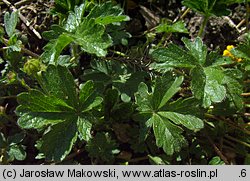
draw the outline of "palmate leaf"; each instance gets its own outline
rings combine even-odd
[[[105,56],[107,53],[106,49],[113,44],[110,36],[109,35],[105,33],[105,28],[104,26],[99,24],[95,24],[95,20],[93,19],[86,19],[86,17],[77,29],[75,34],[70,34],[71,37],[75,39],[74,40],[75,43],[80,45],[83,50],[87,52],[92,54],[96,54],[98,56]]]
[[[19,105],[16,111],[20,117],[18,123],[20,127],[28,129],[39,129],[49,127],[48,131],[43,135],[40,148],[40,152],[45,155],[46,159],[53,160],[63,160],[65,157],[71,150],[78,136],[81,139],[87,141],[91,138],[91,131],[92,123],[95,118],[90,111],[94,108],[102,103],[102,99],[95,94],[94,86],[91,81],[84,83],[78,97],[73,77],[67,68],[60,66],[49,65],[45,73],[44,71],[40,78],[41,85],[43,92],[36,90],[30,90],[30,92],[18,94],[18,99]]]
[[[224,61],[224,59],[219,56],[217,52],[210,52],[208,55],[207,47],[205,46],[200,38],[194,39],[196,40],[192,42],[184,37],[182,40],[184,43],[186,49],[182,49],[176,45],[171,45],[167,48],[159,48],[152,52],[152,56],[156,61],[151,67],[160,72],[164,69],[168,69],[170,67],[187,68],[191,69],[190,74],[192,78],[191,83],[191,89],[194,97],[201,101],[202,107],[206,108],[215,103],[220,103],[227,97],[234,100],[236,107],[239,107],[241,103],[240,96],[240,91],[233,88],[226,80],[227,80],[238,86],[237,81],[234,77],[226,78],[226,70],[221,69],[221,66],[226,64],[229,62]]]
[[[179,152],[181,148],[187,144],[187,142],[182,134],[183,130],[181,127],[185,127],[191,130],[196,131],[200,130],[204,126],[203,121],[199,118],[193,115],[192,116],[194,108],[190,108],[189,111],[185,111],[181,108],[181,104],[175,102],[171,103],[168,103],[171,98],[177,93],[183,80],[183,77],[176,78],[174,79],[169,76],[157,79],[152,93],[149,92],[146,84],[142,83],[139,85],[138,92],[135,94],[138,113],[134,115],[134,119],[140,122],[141,129],[140,132],[140,139],[146,139],[149,128],[153,127],[155,137],[157,146],[162,147],[167,154],[171,155],[175,152]],[[197,107],[197,103],[189,101],[189,107]]]
[[[96,54],[98,56],[105,56],[107,52],[106,50],[112,43],[112,41],[109,35],[105,33],[105,28],[103,25],[95,24],[95,20],[93,19],[89,19],[83,18],[83,20],[74,33],[66,32],[62,33],[56,40],[52,40],[45,46],[45,50],[41,57],[41,59],[45,62],[52,64],[57,64],[57,61],[59,56],[64,48],[68,45],[73,42],[79,45],[80,45],[81,49],[88,53],[92,54]]]
[[[108,33],[111,32],[115,38],[116,33],[118,34],[124,30],[110,31],[112,30],[107,31],[107,25],[129,20],[129,16],[123,15],[123,9],[109,1],[104,3],[100,5],[96,5],[93,7],[88,15],[84,17],[85,11],[87,10],[88,4],[87,2],[83,2],[81,5],[71,8],[71,2],[69,2],[69,10],[67,19],[61,26],[55,25],[52,26],[52,30],[44,33],[43,35],[51,41],[44,47],[44,52],[40,58],[46,63],[54,64],[58,64],[58,58],[61,53],[65,47],[71,43],[74,43],[80,46],[82,50],[88,53],[97,55],[98,56],[105,56],[107,53],[106,49],[113,44],[111,37]],[[67,2],[58,3],[58,5],[62,5],[64,7],[63,9],[67,8]],[[114,41],[118,41],[117,39]]]
[[[152,52],[152,57],[156,60],[156,64],[151,64],[151,68],[152,67],[157,70],[165,69],[171,67],[185,67],[190,68],[194,67],[196,63],[194,58],[184,50],[176,45],[172,44],[171,44],[167,47],[169,48],[159,48]]]

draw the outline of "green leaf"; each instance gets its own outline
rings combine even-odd
[[[117,89],[108,89],[106,92],[104,100],[104,118],[107,122],[108,121],[110,120],[111,112],[113,108],[118,101],[119,97],[119,93]]]
[[[42,113],[36,112],[20,113],[18,109],[19,114],[20,118],[18,120],[18,125],[22,128],[26,129],[30,129],[34,128],[37,129],[45,127],[43,126],[53,125],[64,121],[67,117],[71,118],[72,117],[72,113],[68,113],[62,112],[58,113],[54,112],[45,113],[41,112]]]
[[[18,124],[23,128],[40,128],[45,126],[49,124],[55,124],[61,122],[67,117],[71,117],[72,115],[73,108],[68,106],[64,101],[53,96],[47,96],[41,92],[36,90],[32,90],[28,93],[22,93],[18,95],[18,101],[21,106],[19,106],[16,110],[20,117],[21,116],[18,120]]]
[[[92,123],[89,121],[91,117],[83,116],[85,117],[79,117],[77,123],[78,130],[79,132],[79,136],[81,140],[85,140],[87,142],[92,138],[91,133]]]
[[[63,33],[67,32],[64,28],[59,25],[55,24],[51,25],[51,30],[42,32],[42,37],[47,40],[52,40],[56,39]]]
[[[89,156],[92,158],[96,158],[100,160],[103,160],[105,163],[112,164],[114,160],[114,155],[119,153],[120,151],[118,150],[117,145],[115,141],[111,139],[108,133],[100,133],[98,132],[95,137],[88,142],[86,146],[86,150],[89,152]]]
[[[194,116],[190,115],[185,115],[174,112],[158,112],[159,115],[163,117],[167,118],[174,122],[174,123],[178,125],[182,125],[191,130],[196,131],[202,129],[204,126],[203,121],[200,119]]]
[[[4,16],[4,20],[5,30],[8,36],[11,37],[14,33],[18,20],[18,11],[14,11],[10,14],[9,12],[6,12]]]
[[[181,134],[183,130],[179,127],[173,124],[166,119],[163,118],[158,115],[154,114],[152,118],[153,120],[153,127],[154,133],[156,140],[156,144],[157,146],[162,147],[166,154],[171,155],[175,152],[179,152],[183,146],[187,146],[187,142],[183,136]]]
[[[75,7],[76,6],[81,4],[85,2],[85,0],[55,0],[55,7],[54,11],[58,12],[59,13],[66,14],[70,11],[72,11]]]
[[[166,156],[167,155],[155,156],[148,155],[150,163],[153,165],[168,165],[171,163],[166,159],[164,159]]]
[[[42,113],[49,112],[55,112],[68,111],[73,108],[69,106],[64,102],[64,101],[53,96],[47,96],[43,93],[37,90],[33,89],[28,93],[22,93],[18,95],[18,100],[19,104],[22,104],[22,109],[20,108],[17,110],[29,110],[33,112],[44,112]]]
[[[8,151],[8,155],[10,158],[9,162],[10,161],[13,161],[15,159],[21,161],[25,159],[26,157],[26,153],[24,147],[25,146],[19,145],[14,145],[10,146],[10,147]]]
[[[166,33],[188,33],[188,31],[185,26],[184,22],[180,21],[178,21],[172,24],[167,23],[161,24],[156,27],[156,32],[159,33],[165,32]]]
[[[135,98],[137,106],[138,113],[134,114],[133,119],[140,122],[140,140],[145,140],[150,129],[150,127],[153,127],[154,134],[156,141],[157,146],[162,147],[167,154],[171,155],[175,152],[179,152],[181,148],[187,144],[187,142],[182,134],[183,131],[180,126],[183,126],[193,131],[197,131],[204,127],[202,120],[195,116],[193,114],[194,107],[199,109],[198,103],[190,99],[184,101],[186,106],[190,106],[189,112],[181,109],[183,108],[180,105],[180,100],[172,103],[168,103],[169,101],[179,89],[181,84],[183,80],[183,77],[173,78],[170,73],[168,76],[156,79],[155,85],[152,89],[152,93],[149,93],[147,85],[145,83],[141,83],[138,88],[138,92],[135,94]],[[187,105],[187,103],[192,103],[191,105]]]
[[[194,58],[184,50],[176,45],[172,44],[171,44],[166,48],[159,48],[153,51],[152,53],[152,57],[156,60],[157,64],[155,65],[155,69],[163,69],[171,67],[185,67],[190,68],[194,67],[196,63]]]
[[[135,94],[136,104],[140,106],[136,109],[139,111],[145,112],[149,112],[154,109],[153,108],[151,104],[152,98],[152,94],[148,92],[148,86],[144,83],[143,82],[139,84],[138,88],[138,92],[136,93]]]
[[[77,138],[77,126],[76,121],[68,120],[61,123],[55,125],[51,127],[51,130],[42,137],[42,144],[40,149],[42,153],[44,153],[46,157],[46,159],[54,161],[62,161],[70,152]]]
[[[90,18],[95,18],[95,22],[99,24],[105,25],[109,24],[114,23],[125,21],[126,21],[130,20],[128,16],[124,15],[123,14],[123,9],[117,5],[116,5],[112,2],[111,1],[95,6],[91,11],[87,17],[87,18],[92,19]]]
[[[243,109],[244,105],[243,104],[243,100],[241,95],[243,92],[242,84],[241,84],[235,79],[229,76],[225,76],[223,82],[224,83],[227,90],[227,95],[234,105],[239,111]]]
[[[192,76],[191,89],[193,93],[196,98],[202,100],[202,104],[205,108],[209,107],[212,103],[218,103],[222,101],[226,96],[226,89],[222,82],[224,77],[224,75],[222,71],[218,69],[212,68],[211,67],[203,68],[204,69],[197,67],[192,70],[191,74]]]
[[[70,11],[67,19],[64,25],[64,27],[66,31],[74,33],[77,28],[81,23],[83,19],[83,17],[87,4],[88,3],[85,3],[81,4],[78,8],[77,5],[74,9],[74,12]]]
[[[162,98],[162,99],[159,106],[158,105],[158,109],[159,109],[165,105],[180,89],[180,85],[181,85],[184,79],[185,78],[181,76],[181,77],[176,78],[175,80],[167,90]],[[164,84],[170,84],[170,83],[165,81]],[[156,98],[153,94],[153,99]],[[159,85],[158,87],[160,87]]]
[[[101,104],[103,100],[101,97],[97,96],[96,91],[95,93],[94,83],[91,81],[87,81],[84,85],[80,86],[80,95],[79,93],[80,101],[80,105],[81,109],[86,111],[90,110],[95,107]]]
[[[138,71],[136,72],[130,73],[126,75],[124,75],[125,82],[123,84],[123,80],[122,82],[114,82],[113,85],[115,87],[121,92],[121,97],[122,101],[127,102],[129,102],[133,96],[134,94],[137,90],[139,84],[145,80],[145,77],[147,77],[147,73],[146,73],[142,71]],[[122,79],[124,78],[120,76],[120,79]]]
[[[106,49],[113,44],[110,36],[109,35],[105,33],[105,27],[102,25],[96,24],[94,19],[89,19],[83,18],[82,22],[77,26],[74,32],[64,32],[56,39],[50,41],[44,48],[44,52],[41,56],[41,61],[42,59],[45,63],[54,64],[58,65],[58,58],[60,55],[63,49],[68,45],[73,42],[78,45],[80,45],[81,49],[86,52],[91,54],[95,54],[98,56],[105,56],[107,52]],[[72,31],[74,30],[69,30]]]
[[[59,99],[63,100],[64,101],[70,106],[77,108],[78,106],[78,100],[76,92],[76,87],[73,76],[72,75],[66,67],[60,66],[58,64],[57,68],[56,66],[49,65],[51,66],[48,66],[46,72],[42,73],[41,81],[41,85],[43,89],[48,95],[52,95]]]
[[[193,68],[191,71],[192,80],[191,83],[191,87],[192,93],[193,93],[195,98],[200,99],[202,100],[204,96],[204,88],[206,84],[206,76],[204,71],[202,67],[196,66],[198,67]]]
[[[43,62],[50,64],[57,64],[58,57],[59,57],[63,49],[73,41],[73,38],[64,33],[62,33],[58,38],[50,41],[44,48],[44,52],[40,57]]]
[[[18,144],[22,142],[25,137],[25,133],[23,132],[19,133],[18,133],[12,136],[9,136],[8,138],[8,142],[10,146]]]
[[[126,64],[120,63],[117,61],[105,61],[101,60],[99,61],[95,60],[97,61],[91,61],[91,65],[92,69],[89,69],[84,72],[84,77],[83,75],[84,80],[93,80],[99,92],[103,93],[106,87],[107,88],[111,87],[116,88],[121,96],[121,98],[124,102],[129,101],[130,101],[134,94],[137,90],[139,84],[144,81],[145,77],[149,76],[148,75],[148,74],[142,71],[135,71],[130,69]]]
[[[250,33],[246,33],[248,34],[245,34],[244,39],[244,41],[237,46],[238,47],[232,49],[231,51],[234,56],[238,58],[242,58],[247,60],[250,61],[250,54],[249,50],[250,46]]]
[[[211,165],[224,165],[225,164],[224,161],[221,160],[219,156],[216,156],[214,157],[210,160],[208,164]]]
[[[182,3],[183,5],[188,7],[204,15],[205,16],[210,16],[214,15],[218,16],[229,15],[230,11],[230,10],[227,9],[225,3],[224,5],[224,0],[194,0],[196,1],[190,0],[183,0]]]
[[[188,7],[194,10],[203,14],[207,14],[208,12],[208,0],[194,0],[196,1],[190,0],[183,0],[182,3],[183,5]]]
[[[70,151],[79,134],[79,138],[89,142],[91,135],[90,130],[91,132],[92,123],[97,119],[92,113],[93,108],[101,104],[102,98],[97,96],[93,87],[93,82],[90,81],[83,84],[78,97],[76,90],[76,86],[72,75],[67,68],[60,66],[49,65],[46,71],[41,74],[38,78],[42,88],[43,92],[36,90],[31,90],[27,93],[22,93],[18,95],[18,101],[20,104],[16,111],[19,116],[18,123],[20,127],[29,129],[34,128],[40,131],[45,130],[44,135],[42,138],[40,146],[38,147],[41,152],[39,155],[44,155],[45,159],[59,161],[63,160]],[[49,129],[45,129],[49,127]]]
[[[207,54],[207,48],[203,43],[201,39],[201,38],[197,37],[199,38],[196,38],[194,42],[192,42],[186,38],[182,38],[183,43],[184,41],[185,46],[189,52],[189,54],[193,56],[200,65],[203,65],[205,63]]]
[[[201,108],[200,105],[200,101],[196,99],[193,97],[188,97],[190,98],[182,99],[181,98],[173,102],[168,103],[166,106],[170,112],[175,112],[186,115],[194,115],[198,117],[202,117],[202,116],[204,112]],[[197,111],[198,110],[200,111]]]
[[[96,24],[94,19],[88,19],[84,18],[82,22],[77,29],[75,33],[76,34],[69,34],[70,37],[73,38],[75,43],[81,46],[81,49],[88,53],[92,54],[96,54],[98,56],[105,56],[107,53],[106,49],[110,46],[112,45],[112,41],[109,35],[105,34],[105,27],[102,25]]]
[[[223,0],[222,2],[228,5],[234,4],[237,3],[241,3],[250,2],[249,0]]]
[[[165,75],[165,76],[161,78],[157,78],[156,81],[154,93],[153,92],[151,104],[152,104],[154,110],[158,110],[166,104],[169,100],[174,95],[179,91],[181,83],[182,83],[183,79],[183,77],[179,77],[174,80],[172,76],[171,78],[171,75]]]

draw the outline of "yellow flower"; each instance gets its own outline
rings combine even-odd
[[[223,51],[223,56],[229,57],[233,59],[233,60],[237,62],[241,62],[243,60],[240,58],[238,58],[234,56],[231,52],[231,50],[235,47],[233,45],[229,45],[225,48],[227,49]]]
[[[229,50],[224,50],[223,52],[223,56],[232,57],[233,56]]]
[[[223,56],[227,56],[228,57],[234,58],[234,57],[230,51],[235,47],[233,45],[229,45],[225,48],[227,49],[223,51]]]

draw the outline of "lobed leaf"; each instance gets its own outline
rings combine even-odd
[[[94,18],[96,23],[100,24],[105,25],[113,23],[117,23],[119,22],[126,21],[130,20],[128,16],[124,15],[123,14],[123,9],[117,5],[114,5],[114,3],[110,1],[107,2],[96,6],[91,10],[91,11],[87,17],[88,18]]]
[[[157,63],[157,66],[161,69],[172,67],[185,67],[190,68],[194,67],[196,63],[194,58],[184,50],[176,45],[172,44],[171,44],[166,48],[159,48],[153,51],[152,54],[153,59],[155,59]]]
[[[42,61],[49,64],[57,64],[58,57],[59,57],[63,49],[73,41],[73,38],[69,36],[65,33],[63,33],[56,39],[52,40],[44,47],[44,51],[40,58],[41,58]]]
[[[212,103],[218,103],[222,101],[226,96],[226,91],[225,86],[224,86],[222,81],[224,77],[224,75],[222,71],[218,69],[212,68],[211,67],[203,68],[202,68],[197,67],[193,69],[191,73],[192,77],[191,85],[191,89],[193,93],[196,98],[202,100],[202,104],[205,108],[209,107]]]
[[[51,130],[44,135],[43,134],[42,140],[42,144],[40,150],[46,157],[46,159],[53,161],[62,161],[70,152],[77,138],[77,126],[76,121],[75,121],[68,120],[61,123],[59,123],[51,127]]]
[[[188,33],[188,31],[185,26],[184,22],[180,21],[178,21],[172,24],[166,23],[161,24],[156,27],[156,32],[159,33],[165,32],[166,33]]]
[[[158,115],[154,114],[152,118],[153,120],[153,129],[156,140],[156,145],[160,147],[162,147],[166,154],[171,155],[175,152],[179,152],[180,151],[182,147],[187,146],[187,142],[183,135],[181,134],[183,130],[179,127],[173,124],[166,119],[165,119]]]
[[[199,38],[196,38],[194,42],[192,42],[186,38],[182,38],[183,43],[184,41],[185,46],[187,49],[189,54],[192,55],[195,60],[201,65],[203,65],[206,61],[207,52],[207,48],[203,43],[201,39],[201,38],[197,37]]]
[[[88,53],[92,54],[96,54],[98,56],[105,56],[107,53],[106,49],[110,46],[112,45],[112,41],[109,35],[105,33],[105,29],[104,25],[96,24],[94,19],[90,19],[84,18],[82,22],[77,29],[75,33],[76,34],[69,34],[70,37],[73,38],[75,43],[81,46],[82,50],[83,50]]]

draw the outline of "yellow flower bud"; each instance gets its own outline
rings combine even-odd
[[[228,45],[226,49],[229,51],[230,51],[235,47],[232,45]]]
[[[232,57],[233,56],[229,50],[224,50],[223,52],[223,56]]]
[[[236,58],[237,63],[238,62],[241,62],[243,60],[240,58]]]

